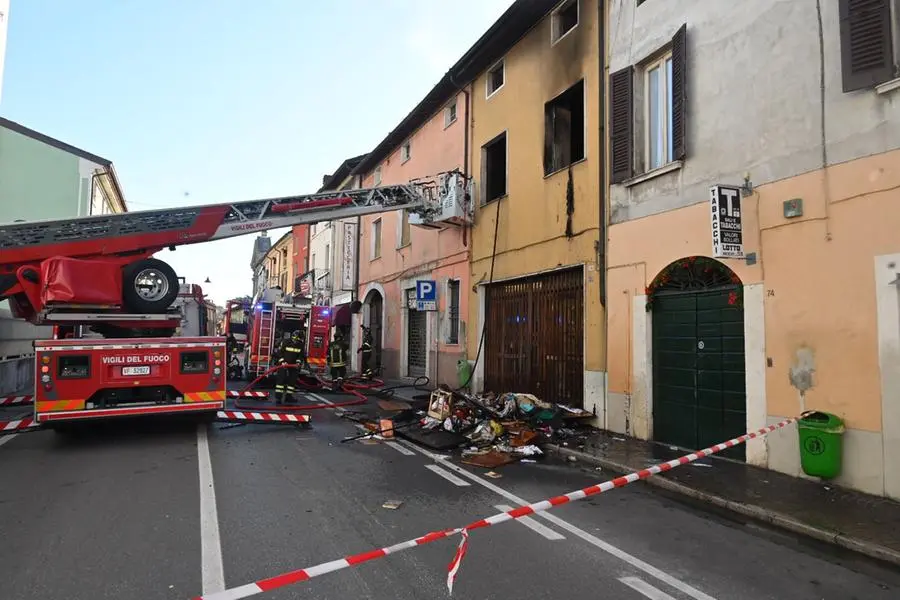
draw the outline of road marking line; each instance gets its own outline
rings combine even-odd
[[[201,561],[202,586],[203,594],[219,592],[226,590],[225,583],[223,562],[213,476],[206,424],[200,424],[197,431],[198,447],[198,462],[200,497]]]
[[[395,442],[389,441],[384,444],[396,450],[402,454],[406,456],[413,456],[416,454],[405,447]]]
[[[335,403],[333,403],[319,394],[310,393],[309,396],[321,402],[329,405],[333,405]]]
[[[554,530],[538,522],[531,517],[525,516],[515,520],[549,540],[563,540],[567,538]],[[514,507],[507,505],[498,504],[493,507],[502,512],[507,512],[513,510]]]
[[[18,434],[11,434],[11,435],[0,437],[0,447],[12,440],[14,438],[18,436]]]
[[[542,512],[537,515],[565,530],[603,551],[614,556],[667,585],[682,592],[695,600],[717,600],[667,573],[573,525],[562,519],[546,512]],[[529,505],[529,502],[502,488],[458,466],[440,458],[442,455],[434,454],[411,443],[401,440],[405,446],[433,460],[440,461],[442,465],[475,482],[492,491],[519,506]]]
[[[461,487],[470,486],[471,484],[463,480],[449,472],[443,469],[436,465],[425,465],[425,467],[435,473],[454,484]]]
[[[624,577],[619,579],[619,581],[634,590],[640,593],[651,600],[676,600],[675,598],[637,577]]]

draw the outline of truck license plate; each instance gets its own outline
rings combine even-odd
[[[135,366],[133,367],[122,367],[122,376],[131,376],[150,375],[150,366]]]

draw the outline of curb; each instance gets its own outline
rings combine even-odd
[[[752,505],[736,502],[700,491],[660,476],[653,476],[644,480],[647,484],[710,504],[717,507],[820,541],[827,543],[900,567],[900,552],[892,549],[834,531],[810,525],[784,514],[771,511]],[[633,468],[611,460],[552,444],[547,444],[545,448],[564,456],[571,456],[616,472],[627,474],[638,472]]]

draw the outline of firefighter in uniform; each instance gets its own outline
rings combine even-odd
[[[288,364],[294,366],[281,368],[276,373],[276,404],[284,403],[294,403],[293,393],[295,392],[298,373],[298,365],[303,363],[305,359],[299,331],[294,331],[283,339],[278,349],[278,365]]]
[[[363,334],[362,344],[358,351],[362,356],[362,365],[361,374],[363,378],[368,379],[372,378],[374,374],[371,363],[374,350],[371,329],[364,326],[362,326]]]
[[[330,343],[328,349],[328,361],[331,372],[331,376],[334,381],[343,380],[346,376],[347,364],[346,355],[346,348],[344,343],[343,334],[339,328],[335,330],[334,338]]]

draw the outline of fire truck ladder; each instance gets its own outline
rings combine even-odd
[[[257,373],[261,373],[267,371],[271,365],[274,330],[274,310],[267,308],[260,309],[260,322],[257,359],[256,366]]]
[[[163,249],[250,234],[283,227],[404,209],[420,216],[426,223],[440,216],[444,199],[462,197],[461,190],[468,190],[467,181],[456,171],[407,184],[209,205],[0,225],[0,300],[9,299],[14,316],[39,324],[46,315],[42,293],[45,289],[48,261],[61,257],[93,261],[121,268],[122,304],[115,310],[139,314],[164,313],[174,300],[179,288],[177,276],[168,264],[149,257]]]

